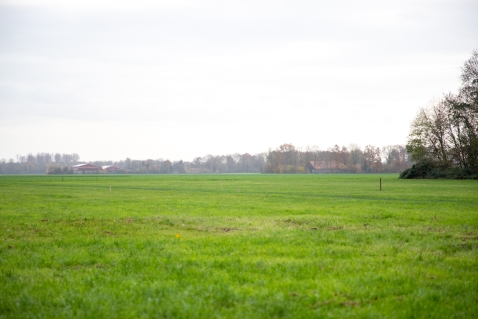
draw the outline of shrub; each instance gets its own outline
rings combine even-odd
[[[474,172],[468,169],[461,169],[457,167],[453,167],[448,165],[438,165],[428,161],[420,161],[409,168],[400,173],[400,178],[405,179],[418,179],[422,178],[435,179],[478,179],[478,172]]]

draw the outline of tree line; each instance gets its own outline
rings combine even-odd
[[[402,172],[401,178],[473,178],[478,179],[478,50],[474,50],[471,58],[466,61],[462,68],[460,88],[456,94],[452,93],[445,94],[441,99],[433,100],[428,107],[420,108],[410,127],[410,131],[407,142],[407,151],[411,154],[412,160],[416,162],[412,167]]]
[[[182,161],[184,160],[174,161],[159,159],[135,160],[129,158],[115,162],[111,161],[95,161],[90,163],[98,166],[109,165],[114,165],[120,168],[118,173],[141,174],[170,174],[177,173],[181,174],[190,173],[202,174],[213,173],[261,173],[264,165],[264,153],[252,155],[248,153],[243,154],[221,155],[207,155],[203,157],[197,157],[190,161]]]
[[[409,154],[408,154],[404,145],[391,145],[380,148],[368,144],[363,150],[356,144],[349,145],[349,147],[336,145],[326,150],[320,150],[317,146],[304,148],[306,149],[297,148],[291,144],[283,144],[277,148],[269,151],[266,157],[266,163],[264,169],[264,173],[311,173],[315,172],[330,173],[360,173],[399,172],[409,167],[411,163]]]
[[[159,159],[136,160],[128,158],[118,161],[94,161],[89,163],[97,166],[114,165],[120,168],[116,173],[131,174],[153,174],[192,173],[196,174],[219,173],[283,173],[296,174],[317,172],[310,169],[311,165],[322,167],[321,173],[360,173],[399,172],[410,166],[410,157],[403,145],[392,145],[381,148],[367,145],[363,150],[355,144],[340,147],[336,145],[326,150],[321,150],[317,147],[296,148],[293,144],[283,144],[275,149],[252,155],[248,153],[241,154],[215,155],[208,155],[195,158],[191,161],[174,161]],[[0,174],[73,174],[71,166],[79,163],[80,157],[77,153],[70,154],[50,153],[34,153],[23,156],[17,154],[16,159],[0,160]]]
[[[71,166],[78,163],[81,157],[76,153],[69,154],[49,153],[40,152],[35,154],[30,153],[26,155],[17,155],[15,159],[11,158],[7,160],[2,158],[0,161],[0,174],[41,174],[50,173],[54,171],[57,173],[72,173]]]

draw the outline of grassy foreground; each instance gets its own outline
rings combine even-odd
[[[336,318],[478,318],[478,181],[400,180],[394,175],[216,175],[110,176],[0,176],[0,318]],[[379,190],[379,177],[383,178],[383,191]]]

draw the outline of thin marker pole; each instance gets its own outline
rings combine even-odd
[[[382,190],[382,180],[380,177],[380,190]]]

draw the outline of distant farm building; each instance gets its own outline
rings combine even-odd
[[[72,165],[73,173],[78,174],[84,174],[99,173],[99,172],[101,169],[101,167],[90,164],[78,164],[73,166]]]
[[[114,173],[121,169],[120,168],[116,166],[112,165],[105,165],[107,166],[102,166],[102,170],[105,172],[110,173]]]
[[[306,169],[307,169],[309,173],[331,173],[332,171],[330,167],[328,167],[327,163],[324,161],[309,161],[306,165]]]

